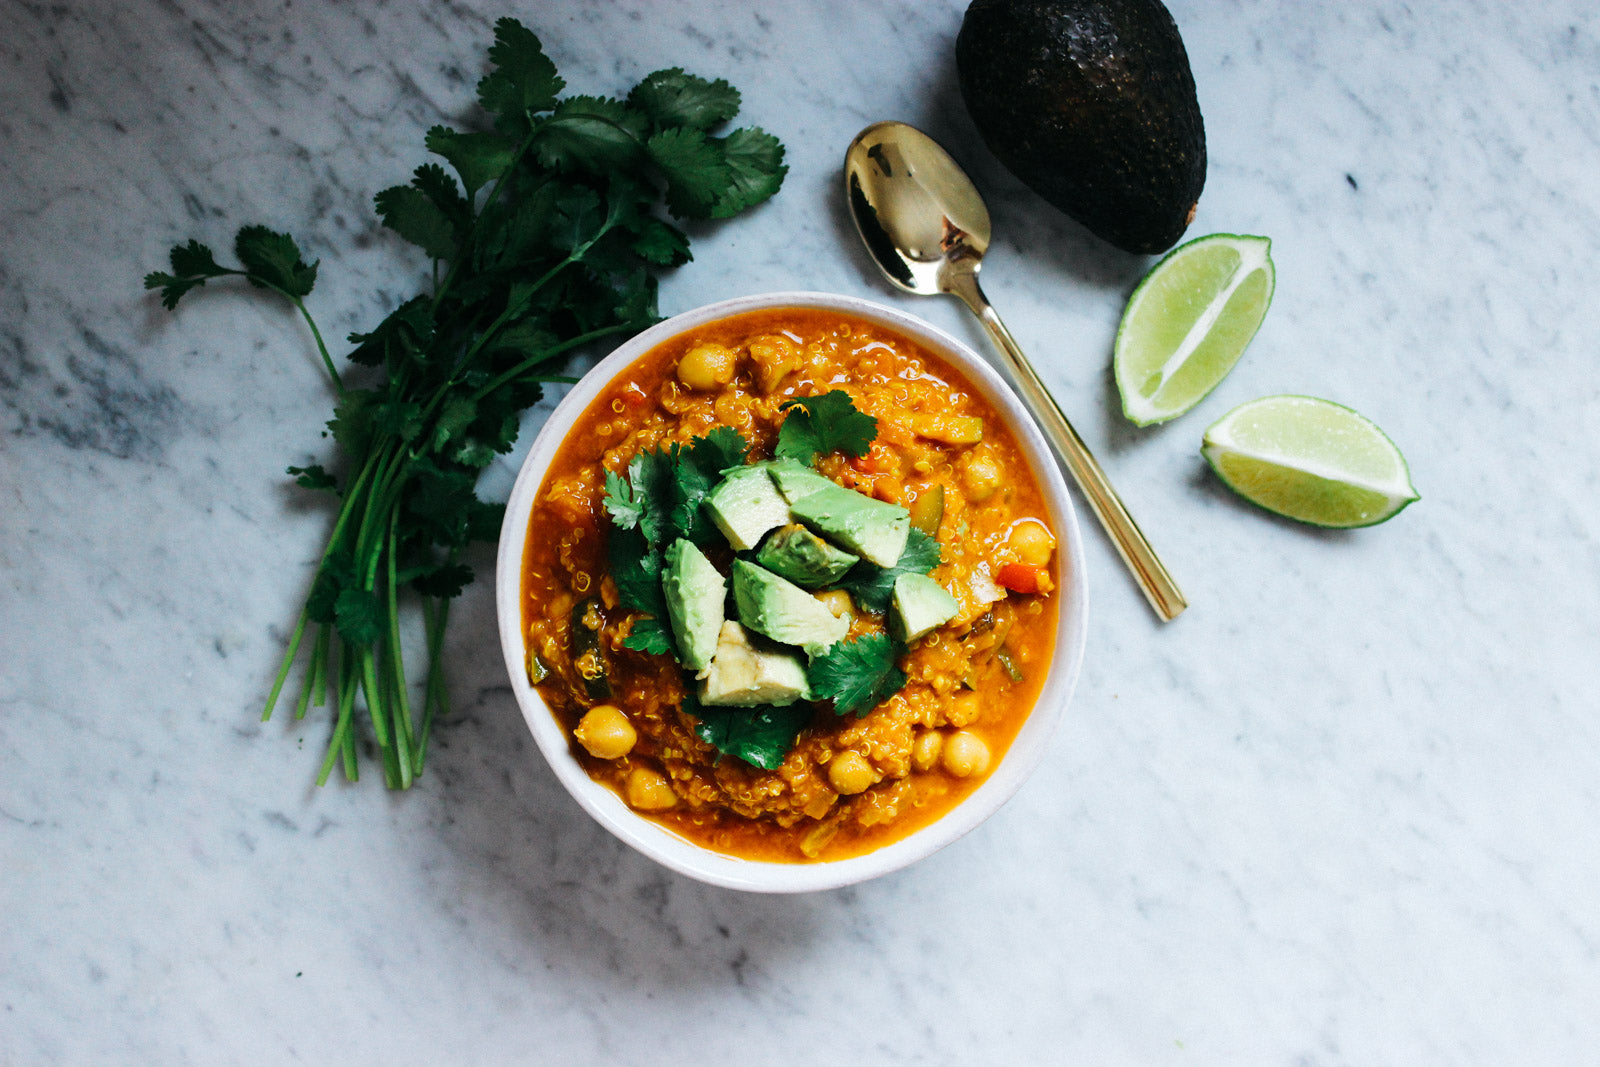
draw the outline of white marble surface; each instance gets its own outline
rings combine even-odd
[[[172,241],[194,235],[221,245],[247,220],[293,230],[323,262],[314,305],[332,335],[366,324],[413,280],[414,261],[373,225],[368,197],[420,163],[422,130],[465,114],[495,10],[481,5],[155,2],[0,3],[0,833],[0,1063],[583,1062],[1582,1063],[1600,1056],[1600,703],[1595,687],[1600,609],[1600,314],[1593,269],[1600,238],[1600,24],[1593,3],[1173,1],[1198,77],[1212,164],[1195,229],[1268,233],[1279,269],[1277,302],[1247,358],[1200,409],[1162,429],[1137,432],[1116,415],[1107,352],[1123,298],[1149,262],[1102,247],[986,160],[955,94],[950,54],[961,6],[952,0],[523,3],[513,11],[538,30],[575,91],[616,92],[659,65],[729,77],[791,152],[788,186],[760,212],[698,236],[695,262],[663,286],[665,312],[740,293],[803,286],[882,298],[983,343],[955,304],[896,297],[869,271],[840,208],[837,169],[846,141],[869,120],[903,117],[942,138],[990,195],[998,235],[986,285],[1192,597],[1186,617],[1160,627],[1090,530],[1091,629],[1084,678],[1049,765],[988,825],[912,870],[843,892],[757,899],[678,879],[625,849],[580,813],[533,751],[502,678],[486,582],[456,615],[449,663],[457,710],[414,792],[310,784],[327,724],[257,723],[258,709],[329,521],[280,477],[284,464],[316,458],[329,399],[307,338],[290,315],[250,294],[213,293],[169,317],[138,286]],[[1403,447],[1425,499],[1388,526],[1347,534],[1313,532],[1254,512],[1219,488],[1196,455],[1202,428],[1235,403],[1274,391],[1320,394],[1367,412]]]

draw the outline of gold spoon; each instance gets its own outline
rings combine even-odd
[[[951,294],[961,299],[982,322],[1006,357],[1023,401],[1035,417],[1159,616],[1169,622],[1187,607],[1186,600],[1113,489],[1104,472],[1063,413],[983,293],[976,278],[992,232],[987,208],[971,180],[937,143],[918,130],[901,122],[879,122],[864,129],[852,142],[845,157],[846,192],[853,218],[872,258],[895,286],[918,295]]]

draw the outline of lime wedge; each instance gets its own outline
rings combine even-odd
[[[1400,451],[1374,423],[1349,408],[1329,401],[1302,396],[1282,395],[1257,399],[1233,409],[1205,432],[1201,453],[1224,482],[1247,500],[1286,517],[1318,526],[1344,528],[1374,525],[1389,519],[1419,497]]]
[[[1114,370],[1126,418],[1141,426],[1166,421],[1189,410],[1220,383],[1239,358],[1261,324],[1273,295],[1275,275],[1267,237],[1215,234],[1186,243],[1169,253],[1144,277],[1129,299],[1115,339]]]

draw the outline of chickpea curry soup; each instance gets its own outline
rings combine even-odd
[[[533,506],[522,572],[528,675],[569,735],[576,759],[635,810],[701,846],[768,862],[826,860],[869,852],[935,820],[977,787],[1005,753],[1041,690],[1055,639],[1056,611],[1045,609],[1061,577],[1044,497],[1020,449],[995,412],[959,373],[915,342],[881,325],[831,311],[795,308],[750,312],[698,327],[663,343],[634,363],[600,394],[559,449]]]

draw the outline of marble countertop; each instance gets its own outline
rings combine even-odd
[[[1151,261],[1109,250],[1025,189],[986,155],[955,90],[951,47],[963,6],[954,0],[522,4],[513,11],[540,34],[574,92],[611,93],[671,64],[734,81],[753,120],[784,140],[792,167],[782,193],[753,214],[696,234],[695,261],[662,284],[665,313],[740,293],[807,287],[878,298],[986,346],[957,304],[895,295],[864,261],[840,204],[838,168],[847,140],[868,121],[901,117],[942,139],[989,196],[997,235],[985,285],[1182,583],[1194,606],[1174,625],[1157,624],[1097,530],[1086,527],[1092,619],[1082,682],[1046,765],[994,820],[919,866],[848,890],[788,898],[744,896],[673,876],[612,839],[570,800],[532,746],[504,680],[486,581],[458,605],[448,656],[455,709],[415,790],[311,785],[328,723],[257,717],[330,518],[284,481],[283,466],[320,458],[330,399],[303,326],[256,294],[217,291],[169,316],[139,286],[173,242],[195,236],[222,247],[251,220],[294,232],[323,264],[313,303],[330,335],[367,326],[416,280],[417,262],[375,225],[369,197],[421,163],[425,128],[466,118],[496,9],[480,4],[6,3],[0,66],[0,744],[0,1063],[587,1062],[1592,1063],[1600,1042],[1600,656],[1600,306],[1593,277],[1600,232],[1600,21],[1592,4],[1174,2],[1207,119],[1210,173],[1193,230],[1270,234],[1279,276],[1275,305],[1241,365],[1196,411],[1159,429],[1135,430],[1117,412],[1107,355],[1124,298]],[[1385,527],[1323,533],[1265,516],[1222,490],[1196,454],[1204,426],[1241,401],[1280,391],[1326,396],[1366,412],[1404,449],[1424,500]],[[486,474],[487,495],[507,491],[521,450]],[[524,448],[548,407],[526,418]]]

